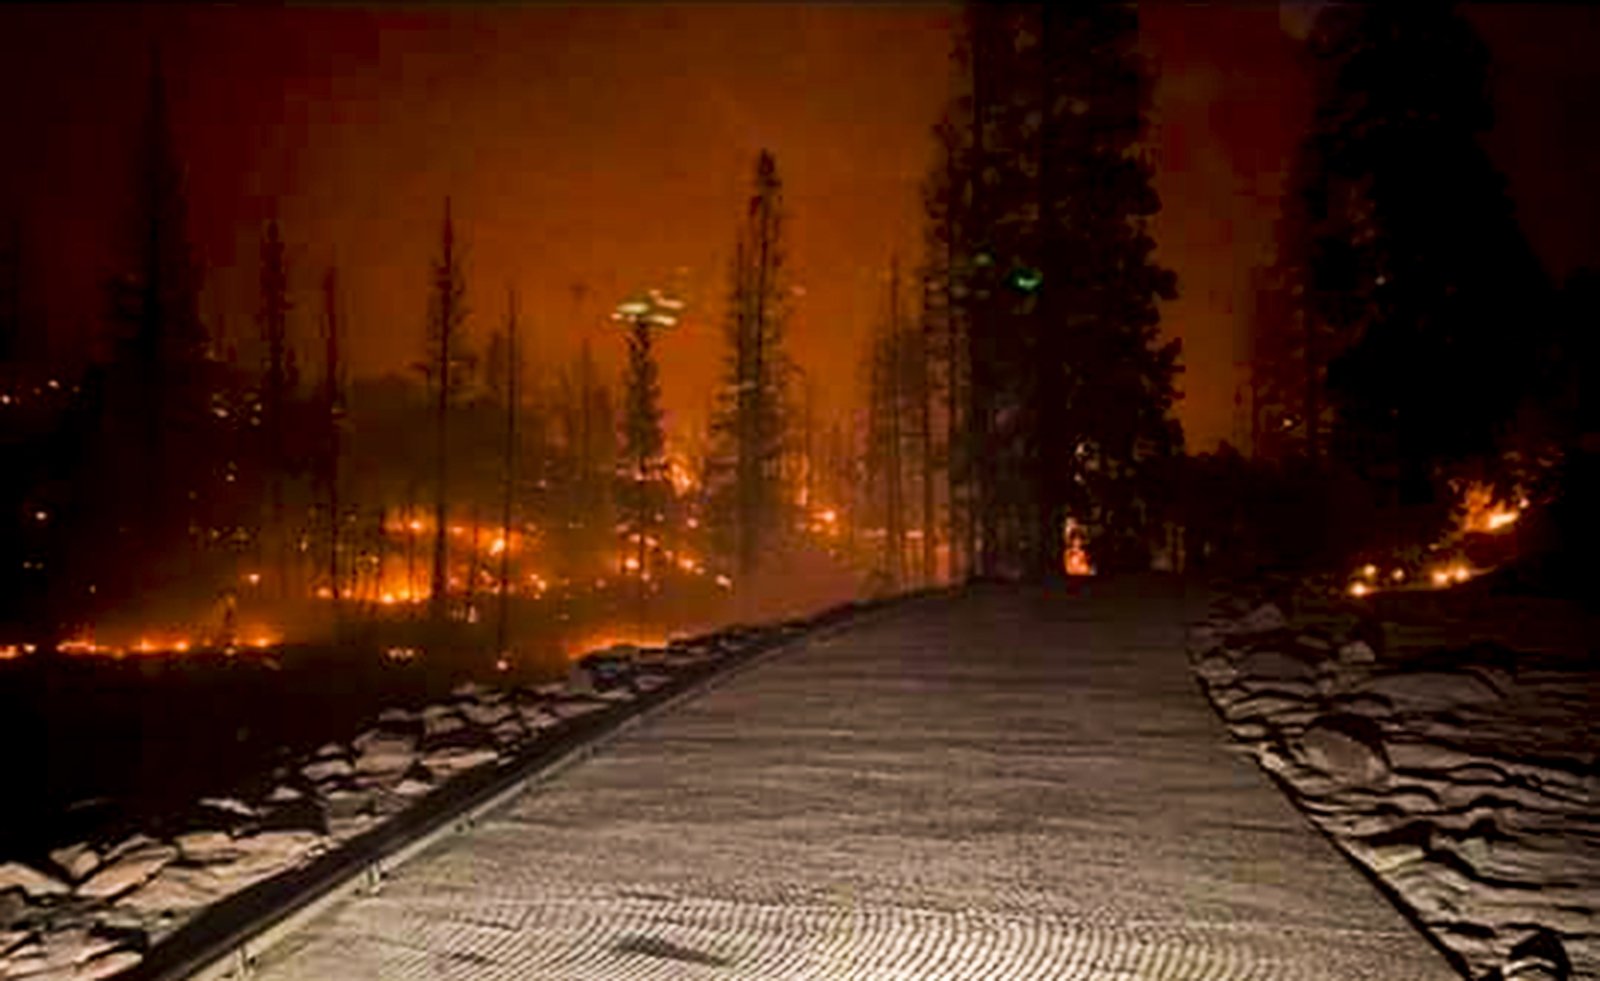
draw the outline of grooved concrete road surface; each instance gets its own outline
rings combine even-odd
[[[1102,585],[1092,598],[995,586],[913,603],[838,634],[805,642],[638,728],[473,831],[448,841],[401,868],[377,895],[352,898],[264,957],[261,979],[682,979],[699,978],[1022,979],[1302,979],[1407,981],[1456,977],[1442,959],[1229,742],[1191,678],[1182,646],[1184,620],[1204,612],[1200,598],[1154,582]]]

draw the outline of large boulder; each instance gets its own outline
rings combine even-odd
[[[1296,743],[1296,756],[1301,765],[1319,772],[1339,785],[1369,787],[1385,783],[1391,771],[1391,764],[1384,747],[1381,730],[1372,720],[1356,715],[1336,714],[1319,717],[1309,726]]]
[[[1400,712],[1439,712],[1459,707],[1492,704],[1501,700],[1502,694],[1480,674],[1469,671],[1441,671],[1412,671],[1388,673],[1374,676],[1359,686],[1359,691],[1383,697]]]
[[[1218,652],[1204,654],[1195,660],[1194,669],[1197,675],[1210,686],[1233,684],[1238,676],[1238,668],[1229,658]]]
[[[72,882],[81,881],[94,872],[100,863],[100,855],[87,843],[79,843],[52,850],[49,854],[52,863],[64,871]]]
[[[78,896],[93,899],[109,899],[131,891],[147,882],[178,856],[178,851],[175,847],[158,842],[140,844],[118,854],[115,850],[97,872],[77,887]]]
[[[382,730],[372,730],[357,738],[353,744],[358,753],[353,769],[358,776],[367,777],[398,775],[412,765],[417,756],[414,741],[407,736]]]
[[[70,891],[68,886],[56,879],[30,866],[15,862],[0,863],[0,892],[12,889],[19,890],[31,899],[63,895]]]
[[[1572,966],[1561,939],[1551,930],[1540,928],[1513,948],[1502,966],[1489,974],[1481,981],[1569,981],[1572,974]]]
[[[1365,640],[1355,639],[1340,646],[1338,650],[1337,660],[1342,664],[1349,665],[1369,665],[1375,663],[1377,659],[1376,653],[1370,645]]]
[[[1288,629],[1288,621],[1279,607],[1272,603],[1266,603],[1256,608],[1234,622],[1229,632],[1240,634],[1262,634]]]
[[[1239,659],[1237,666],[1240,681],[1246,685],[1309,690],[1315,680],[1316,669],[1313,664],[1296,655],[1275,650],[1257,650],[1248,653]]]

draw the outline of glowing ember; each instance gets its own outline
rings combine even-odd
[[[1460,514],[1459,527],[1462,532],[1483,534],[1502,531],[1517,522],[1528,502],[1522,498],[1514,505],[1508,505],[1497,501],[1493,489],[1486,484],[1472,483],[1463,491],[1459,509]]]
[[[1351,584],[1349,591],[1352,596],[1359,598],[1367,596],[1372,591],[1370,586],[1367,583],[1359,581]]]
[[[1475,571],[1465,562],[1458,561],[1434,568],[1430,574],[1430,580],[1435,587],[1444,588],[1456,583],[1464,583],[1473,577]]]
[[[1069,576],[1091,576],[1096,574],[1086,546],[1086,535],[1081,526],[1069,516],[1063,524],[1063,542],[1064,546],[1063,561],[1065,573]]]
[[[569,660],[576,660],[588,654],[621,647],[649,648],[662,646],[667,642],[664,636],[655,634],[631,633],[623,631],[603,633],[589,636],[565,643],[563,648]]]

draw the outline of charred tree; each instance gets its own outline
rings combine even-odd
[[[757,161],[753,191],[744,223],[738,232],[732,270],[727,335],[731,350],[727,398],[713,425],[732,462],[732,526],[737,569],[744,579],[753,574],[783,523],[779,512],[784,443],[784,402],[789,365],[781,347],[785,314],[782,186],[773,154],[763,150]]]
[[[342,455],[342,429],[344,421],[344,368],[341,349],[341,325],[339,315],[336,270],[330,266],[322,279],[323,321],[323,372],[319,410],[325,435],[318,472],[328,523],[326,566],[330,597],[337,613],[342,598],[341,535],[343,520],[340,493],[340,475]]]
[[[435,622],[444,620],[448,613],[449,573],[448,525],[449,433],[454,392],[460,383],[457,372],[462,354],[461,330],[466,316],[465,293],[460,257],[453,224],[450,201],[447,197],[441,236],[441,249],[433,270],[428,337],[431,358],[429,374],[434,387],[434,421],[435,425],[433,509],[435,523],[430,583],[430,616]]]
[[[287,333],[290,308],[285,250],[277,219],[271,219],[263,231],[260,252],[259,301],[256,319],[262,348],[260,402],[261,461],[265,471],[268,494],[267,540],[272,569],[272,589],[280,601],[288,599],[290,582],[290,532],[286,518],[285,487],[289,472],[288,415],[292,392],[292,366]]]
[[[514,290],[508,290],[508,308],[505,332],[506,364],[504,373],[505,433],[503,460],[504,486],[502,500],[499,565],[499,600],[496,635],[496,650],[499,657],[505,658],[509,651],[509,628],[511,593],[510,557],[517,481],[518,417],[520,409],[520,377],[522,369],[518,344],[518,320],[517,297]]]

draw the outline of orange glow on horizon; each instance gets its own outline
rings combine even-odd
[[[639,648],[649,648],[665,646],[667,639],[664,634],[645,632],[629,632],[625,630],[613,630],[590,635],[568,642],[563,649],[568,660],[575,661],[588,654],[622,645],[629,645]]]

